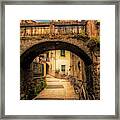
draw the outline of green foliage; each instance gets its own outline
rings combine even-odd
[[[85,42],[88,40],[89,40],[89,38],[86,34],[84,30],[80,30],[82,31],[78,34],[76,34],[71,38],[74,38],[78,40],[81,40]]]
[[[79,34],[82,36],[86,37],[85,30],[81,30]]]
[[[95,44],[100,43],[100,37],[99,36],[97,37],[91,37],[90,39],[91,41],[95,41],[97,43]]]
[[[34,91],[35,95],[38,95],[40,91],[41,92],[46,86],[46,83],[44,79],[42,78],[36,86],[35,85]]]
[[[99,51],[100,51],[100,37],[92,37],[88,40],[87,45],[90,49],[90,50],[94,52]]]

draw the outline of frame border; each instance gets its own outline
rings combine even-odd
[[[61,0],[63,1],[51,0],[53,1],[47,0],[43,1],[39,0],[41,1],[2,1],[0,4],[1,4],[0,9],[1,13],[0,14],[1,17],[0,22],[1,27],[0,28],[0,33],[1,39],[0,43],[1,49],[0,58],[0,87],[1,85],[0,94],[0,119],[114,119],[119,120],[120,116],[120,109],[119,100],[120,102],[119,93],[119,76],[119,60],[120,56],[119,54],[120,50],[119,45],[119,36],[120,32],[119,30],[120,26],[119,22],[120,24],[120,1],[118,0],[97,0],[99,1],[93,0],[76,0],[78,1],[70,0]],[[5,115],[5,5],[115,5],[115,115]]]

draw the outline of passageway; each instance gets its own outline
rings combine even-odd
[[[47,100],[45,99],[50,100],[74,100],[78,99],[78,96],[75,94],[73,86],[71,86],[70,82],[68,80],[64,79],[59,79],[49,75],[47,75],[46,80],[47,85],[45,89],[38,94],[34,99],[35,100],[42,100],[40,99]]]

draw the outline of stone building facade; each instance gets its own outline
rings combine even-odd
[[[70,75],[75,77],[76,79],[81,80],[86,80],[85,67],[84,62],[81,58],[80,60],[80,57],[79,57],[73,53],[71,53],[70,56]]]
[[[89,38],[90,36],[90,38],[93,37],[99,37],[100,35],[100,22],[97,20],[89,20],[87,21],[86,22],[86,32]]]
[[[70,66],[70,52],[65,50],[51,50],[53,51],[49,51],[49,61],[50,59],[49,64],[49,73],[52,75],[58,74],[59,73],[61,75],[68,75],[68,71]]]

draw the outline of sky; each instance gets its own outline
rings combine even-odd
[[[50,22],[50,20],[34,20],[37,22]]]

